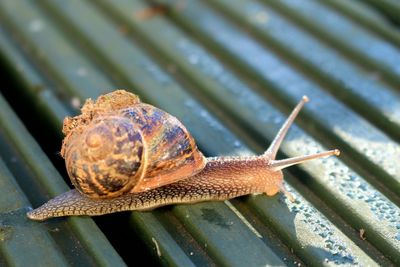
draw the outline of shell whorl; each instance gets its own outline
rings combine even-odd
[[[76,135],[70,139],[70,143],[66,149],[65,157],[68,173],[73,184],[79,191],[90,197],[97,198],[103,198],[117,196],[129,191],[136,185],[142,174],[144,166],[142,166],[144,153],[144,146],[142,137],[139,131],[134,126],[129,119],[112,116],[100,117],[91,122],[81,134]]]
[[[193,138],[181,122],[173,116],[162,110],[147,104],[141,103],[125,109],[121,110],[121,114],[133,121],[136,126],[140,127],[140,131],[143,137],[146,148],[145,164],[146,168],[145,172],[137,185],[133,188],[132,192],[142,192],[181,180],[194,175],[201,171],[206,166],[206,159],[198,149]]]
[[[206,160],[202,153],[198,150],[194,140],[187,130],[176,118],[162,110],[150,105],[141,103],[137,96],[122,90],[118,90],[109,94],[102,96],[94,102],[89,99],[82,108],[82,114],[72,118],[65,119],[63,131],[66,135],[60,154],[65,158],[67,170],[72,182],[80,192],[92,198],[107,198],[119,196],[127,192],[142,192],[181,180],[194,175],[203,169],[206,164]]]

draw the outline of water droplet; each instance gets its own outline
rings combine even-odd
[[[240,148],[242,146],[240,141],[236,140],[235,140],[233,144],[235,148]]]
[[[269,18],[267,13],[264,11],[260,11],[252,15],[252,20],[256,23],[260,24],[264,24],[268,22]]]
[[[87,69],[83,67],[79,67],[76,71],[77,75],[81,77],[85,77],[87,74]]]
[[[72,97],[70,101],[71,106],[75,108],[75,109],[79,109],[81,106],[81,102],[79,98],[77,97]]]
[[[34,19],[34,20],[30,22],[29,26],[29,30],[32,32],[36,33],[42,31],[44,27],[44,23],[39,19]]]
[[[400,240],[400,234],[399,232],[396,236],[396,238],[399,242]]]
[[[189,56],[188,59],[191,64],[195,65],[199,63],[199,56],[195,54],[193,54]]]

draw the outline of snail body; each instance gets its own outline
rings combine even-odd
[[[128,210],[147,210],[166,205],[215,200],[225,200],[253,193],[264,193],[271,196],[281,191],[286,192],[283,186],[283,168],[309,160],[339,153],[338,149],[311,155],[279,160],[274,160],[282,141],[294,119],[308,99],[305,96],[295,108],[276,136],[269,149],[263,155],[244,157],[221,157],[207,158],[199,151],[193,138],[181,122],[171,115],[153,106],[141,102],[137,96],[122,90],[117,91],[101,96],[94,102],[88,99],[82,109],[82,114],[72,118],[65,118],[63,129],[65,136],[60,154],[65,158],[67,170],[72,182],[76,188],[60,195],[34,210],[28,212],[27,216],[34,220],[43,220],[53,217],[73,215],[99,215]]]

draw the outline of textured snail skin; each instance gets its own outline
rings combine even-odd
[[[260,160],[260,157],[251,157],[249,158],[210,158],[206,166],[200,173],[187,179],[176,182],[168,185],[144,192],[138,193],[131,193],[108,199],[95,199],[89,198],[80,193],[76,190],[72,190],[64,193],[51,200],[35,210],[28,212],[28,217],[33,220],[44,220],[53,217],[76,215],[88,215],[92,216],[130,210],[150,210],[161,206],[173,204],[194,203],[203,201],[218,200],[225,200],[253,193],[267,193],[267,195],[274,195],[279,191],[282,183],[282,171],[277,171],[273,172],[266,168],[268,163],[266,158]]]
[[[264,193],[271,196],[281,191],[291,197],[284,189],[282,169],[303,162],[332,155],[339,155],[339,150],[331,150],[315,154],[279,160],[274,160],[284,137],[299,112],[308,99],[305,95],[286,120],[268,149],[261,156],[243,157],[227,157],[205,158],[186,129],[176,118],[161,110],[149,105],[141,103],[137,96],[122,90],[118,90],[98,98],[96,102],[87,99],[80,116],[65,119],[63,131],[66,136],[63,142],[61,153],[66,160],[67,170],[76,189],[66,192],[49,201],[40,207],[27,213],[28,217],[33,220],[43,220],[53,217],[84,215],[92,216],[130,210],[149,210],[165,205],[191,203],[215,200],[220,201],[255,193]],[[109,164],[114,158],[123,159],[122,163],[126,165],[122,172],[120,164]],[[127,171],[134,181],[126,182],[127,178],[120,175]],[[116,191],[116,187],[122,187],[121,193]],[[111,185],[104,184],[111,180]],[[111,153],[105,153],[102,148]]]

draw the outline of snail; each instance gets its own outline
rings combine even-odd
[[[269,148],[261,155],[242,157],[213,157],[207,158],[199,151],[193,138],[184,126],[177,118],[158,108],[141,102],[138,96],[123,90],[118,90],[99,97],[96,101],[87,99],[78,116],[65,118],[63,126],[64,138],[60,155],[65,159],[67,171],[75,189],[66,192],[50,200],[38,208],[28,212],[27,216],[33,220],[43,220],[53,217],[76,215],[99,215],[128,210],[149,210],[165,205],[217,200],[224,200],[255,193],[264,193],[270,197],[281,191],[288,194],[283,185],[283,176],[282,169],[299,163],[341,153],[337,149],[309,155],[279,160],[275,159],[278,149],[290,126],[308,98],[304,96],[294,109],[279,131]]]

